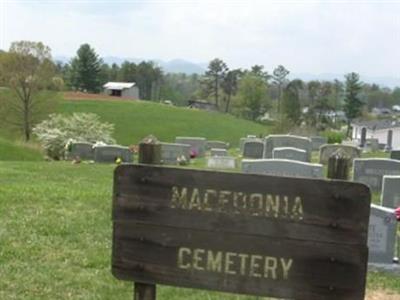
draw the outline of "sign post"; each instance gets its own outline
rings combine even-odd
[[[121,165],[114,171],[112,272],[116,278],[148,284],[164,284],[182,287],[197,288],[243,294],[287,298],[300,300],[329,299],[341,300],[348,299],[355,300],[364,298],[368,257],[367,238],[370,203],[370,191],[365,185],[351,182],[207,171],[145,165]]]
[[[149,136],[144,139],[139,145],[139,163],[146,164],[161,164],[161,145],[154,136]],[[156,285],[152,284],[137,282],[135,280],[134,287],[134,300],[156,300]]]

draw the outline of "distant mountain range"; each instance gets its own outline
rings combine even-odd
[[[176,59],[168,61],[153,59],[153,61],[161,67],[165,72],[170,73],[200,74],[204,73],[207,67],[207,63],[195,63],[182,59]],[[319,74],[305,73],[290,73],[288,78],[293,79],[298,78],[305,81],[316,80],[327,80],[331,81],[335,79],[342,81],[344,81],[344,74],[326,73]],[[367,76],[360,74],[362,81],[366,83],[374,83],[391,88],[400,87],[400,74],[398,77],[384,76]],[[119,65],[125,61],[131,61],[129,62],[139,63],[144,60],[148,61],[150,59],[132,58],[126,58],[111,56],[107,56],[102,58],[105,63],[110,64],[115,63]],[[71,58],[66,56],[55,56],[55,60],[65,63],[69,62]]]
[[[205,72],[204,64],[198,64],[188,61],[181,59],[176,59],[168,61],[164,61],[156,59],[149,59],[154,62],[162,68],[165,72],[170,73],[174,73],[197,74],[201,74]],[[137,63],[139,63],[144,60],[148,61],[148,59],[134,58],[124,58],[111,56],[107,56],[102,58],[104,62],[110,65],[114,63],[119,65],[126,61]],[[65,63],[69,62],[71,58],[64,56],[55,56],[54,59],[61,62]]]

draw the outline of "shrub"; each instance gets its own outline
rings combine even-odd
[[[102,142],[108,144],[112,144],[116,142],[111,136],[115,125],[107,123],[101,123],[98,116],[96,114],[88,113],[74,113],[74,114],[67,116],[59,114],[53,114],[48,117],[50,118],[41,122],[41,123],[34,127],[33,132],[35,134],[45,150],[47,155],[51,158],[57,160],[63,159],[64,157],[66,145],[70,142],[87,142],[91,143]]]
[[[321,136],[323,136],[327,138],[329,144],[333,144],[337,143],[339,144],[345,139],[345,135],[343,132],[330,130],[331,131],[326,131],[321,133]]]

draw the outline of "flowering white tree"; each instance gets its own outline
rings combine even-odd
[[[114,130],[114,124],[102,123],[98,115],[91,113],[75,113],[71,115],[51,114],[48,119],[41,122],[41,123],[34,127],[33,132],[41,143],[49,157],[58,160],[64,158],[66,144],[71,141],[78,142],[87,142],[91,143],[102,142],[106,144],[114,144],[115,140],[111,137]]]

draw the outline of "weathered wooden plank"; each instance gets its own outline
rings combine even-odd
[[[201,229],[212,229],[224,227],[227,231],[246,232],[270,236],[282,236],[282,231],[287,233],[291,238],[331,242],[355,244],[366,244],[368,226],[365,222],[369,216],[369,190],[365,185],[339,181],[329,181],[310,179],[288,178],[268,176],[204,171],[197,171],[169,168],[134,166],[124,166],[117,169],[116,175],[113,217],[117,219],[123,214],[128,214],[130,218],[134,218],[145,223],[171,225],[169,221],[182,226],[189,225]],[[251,206],[248,198],[246,208],[241,207],[235,210],[231,201],[222,207],[217,204],[213,207],[213,211],[207,211],[204,207],[199,209],[195,207],[183,209],[171,208],[171,189],[174,185],[180,189],[187,188],[189,199],[194,189],[199,190],[200,194],[206,190],[239,192],[247,195],[262,194],[264,198],[264,205],[259,209],[258,204]],[[294,208],[294,202],[296,198],[301,198],[303,212],[299,221],[299,214],[291,214],[290,210]],[[268,194],[280,207],[277,214],[273,208],[266,212]],[[285,198],[289,203],[289,213],[285,213]],[[289,228],[296,229],[291,231],[286,230]],[[209,200],[216,196],[210,196]]]
[[[367,253],[366,241],[367,235],[370,199],[369,189],[365,185],[340,181],[331,181],[191,170],[139,165],[119,166],[115,172],[113,206],[113,245],[112,268],[113,274],[120,279],[223,291],[228,292],[299,299],[364,299]]]
[[[269,238],[236,234],[219,233],[217,240],[214,232],[143,225],[130,222],[116,222],[114,234],[116,239],[114,245],[118,250],[113,257],[113,272],[116,277],[122,279],[131,279],[132,274],[140,281],[145,282],[150,276],[154,276],[154,282],[179,286],[202,287],[209,289],[246,294],[267,295],[271,288],[275,289],[273,295],[298,299],[344,299],[362,299],[365,282],[365,261],[367,257],[367,250],[365,246],[360,249],[353,246]],[[214,259],[220,252],[221,260],[212,267],[208,259],[210,250]],[[277,266],[265,272],[265,261],[259,257],[268,257],[269,266]],[[256,256],[257,263],[250,264],[251,255]],[[230,252],[230,266],[226,264],[226,256]],[[284,265],[288,269],[285,279]]]

